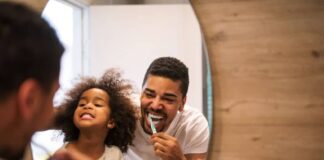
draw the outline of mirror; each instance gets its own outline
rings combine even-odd
[[[105,5],[96,3],[90,6],[89,17],[90,21],[89,23],[90,47],[89,52],[91,56],[88,74],[92,75],[99,76],[108,68],[115,67],[121,68],[124,72],[125,77],[134,81],[138,89],[140,90],[145,71],[151,62],[156,58],[162,56],[173,56],[178,58],[184,62],[189,68],[190,82],[187,104],[196,108],[202,112],[202,99],[202,48],[201,35],[198,23],[191,7],[189,3],[183,1],[175,4],[146,4],[123,4]]]
[[[64,33],[57,31],[63,36],[75,32],[77,36],[63,41],[67,48],[67,52],[72,51],[70,55],[64,55],[63,60],[63,67],[60,80],[63,87],[58,97],[63,96],[64,90],[73,85],[72,79],[78,75],[85,75],[100,76],[107,68],[120,68],[123,72],[124,77],[133,81],[136,86],[137,92],[139,93],[144,74],[148,66],[155,58],[163,56],[172,56],[177,58],[184,62],[189,68],[190,83],[187,98],[186,104],[196,109],[204,114],[208,120],[211,127],[212,119],[212,110],[211,79],[207,55],[199,25],[192,8],[188,0],[120,0],[116,1],[94,0],[89,2],[73,0],[55,0],[60,4],[77,5],[82,11],[75,10],[69,11],[74,15],[80,13],[83,17],[62,22],[62,17],[68,18],[68,16],[59,16],[61,24],[56,25],[61,27],[72,29]],[[47,147],[50,152],[55,151],[57,146],[61,146],[62,137],[57,133],[47,132],[49,133],[38,133],[34,138],[37,144],[46,143],[46,145],[56,143],[53,148]],[[34,157],[39,157],[43,154],[39,146],[33,144]],[[69,21],[76,22],[81,24],[67,27]],[[57,5],[53,14],[63,14],[57,12]],[[52,137],[49,143],[43,140],[48,139]],[[48,4],[51,5],[54,0],[50,0]],[[49,9],[46,5],[45,12]],[[72,46],[76,44],[81,47]],[[60,99],[55,100],[59,103]],[[84,26],[78,29],[78,26]],[[39,150],[39,154],[35,152]]]

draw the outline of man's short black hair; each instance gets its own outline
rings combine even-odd
[[[142,85],[143,87],[146,82],[147,78],[149,75],[159,76],[171,79],[171,80],[175,81],[179,80],[181,83],[181,91],[184,97],[186,96],[188,90],[189,82],[189,78],[188,69],[186,65],[184,63],[177,59],[173,57],[161,57],[156,59],[150,64],[150,65],[145,74]]]
[[[31,78],[39,82],[42,87],[46,90],[49,90],[54,80],[58,78],[60,69],[60,60],[64,50],[64,48],[60,42],[53,28],[42,18],[40,14],[22,4],[10,2],[0,2],[0,85],[0,98],[2,98],[9,93],[16,91],[24,80]]]

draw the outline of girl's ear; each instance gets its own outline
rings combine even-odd
[[[108,121],[107,128],[109,129],[113,129],[115,127],[115,123],[113,119],[111,119]]]

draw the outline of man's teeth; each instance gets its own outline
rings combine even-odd
[[[154,115],[150,113],[147,115],[151,117],[153,121],[157,121],[162,119],[164,117],[162,116]]]
[[[152,123],[156,126],[159,122],[160,121],[153,121],[152,119]]]

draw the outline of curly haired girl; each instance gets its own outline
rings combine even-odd
[[[113,69],[110,69],[98,80],[94,78],[88,77],[81,78],[79,83],[67,93],[67,97],[59,107],[56,124],[60,128],[65,135],[64,142],[68,142],[62,147],[69,151],[79,152],[88,156],[94,159],[106,160],[111,159],[115,160],[119,159],[123,159],[122,152],[126,152],[134,137],[135,124],[136,120],[135,111],[135,107],[130,98],[132,86],[125,80],[121,79],[120,73]]]

